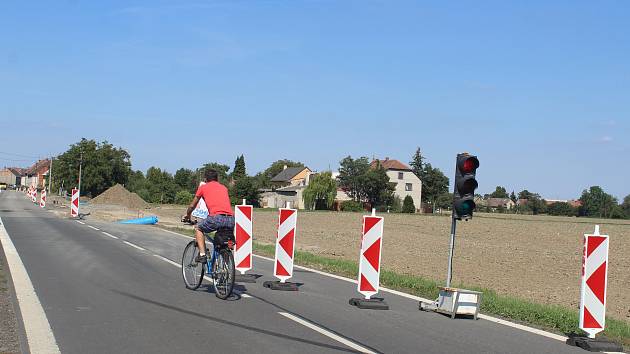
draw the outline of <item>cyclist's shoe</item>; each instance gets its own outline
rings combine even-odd
[[[198,255],[195,259],[195,261],[199,263],[206,264],[207,262],[207,255]]]

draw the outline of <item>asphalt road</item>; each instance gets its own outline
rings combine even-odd
[[[392,309],[385,311],[361,310],[349,305],[347,299],[358,296],[355,284],[312,272],[296,269],[292,281],[303,284],[298,292],[273,291],[262,286],[263,280],[272,280],[273,262],[255,257],[253,273],[264,275],[256,284],[238,284],[235,298],[226,301],[216,298],[207,280],[197,292],[184,288],[178,263],[188,239],[154,227],[113,224],[87,219],[83,224],[57,216],[30,203],[22,193],[5,192],[0,195],[0,217],[22,260],[45,312],[61,353],[194,353],[198,352],[251,353],[305,353],[370,351],[388,353],[584,353],[581,349],[570,347],[560,341],[484,320],[451,319],[438,314],[418,311],[418,301],[387,293],[381,293]]]

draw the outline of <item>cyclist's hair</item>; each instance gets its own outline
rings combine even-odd
[[[206,169],[204,175],[206,182],[214,181],[218,181],[218,174],[216,170],[211,168],[207,168],[209,169]]]

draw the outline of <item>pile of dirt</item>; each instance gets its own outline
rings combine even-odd
[[[97,204],[105,204],[118,205],[126,207],[132,209],[146,209],[150,207],[150,205],[135,193],[130,192],[121,185],[117,184],[110,188],[93,199],[91,201],[92,203]]]

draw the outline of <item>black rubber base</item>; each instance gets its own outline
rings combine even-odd
[[[574,336],[572,336],[567,339],[566,343],[569,345],[579,347],[585,350],[592,352],[623,352],[623,347],[619,344],[605,338],[593,338]]]
[[[298,284],[289,282],[282,283],[278,281],[264,281],[263,286],[272,290],[287,291],[298,291]]]
[[[261,277],[261,275],[255,274],[236,274],[235,277],[235,282],[240,283],[256,283],[256,279],[260,277]]]
[[[386,310],[389,310],[389,305],[385,302],[383,298],[373,298],[369,299],[357,298],[352,298],[348,301],[350,305],[355,306],[360,309]]]

